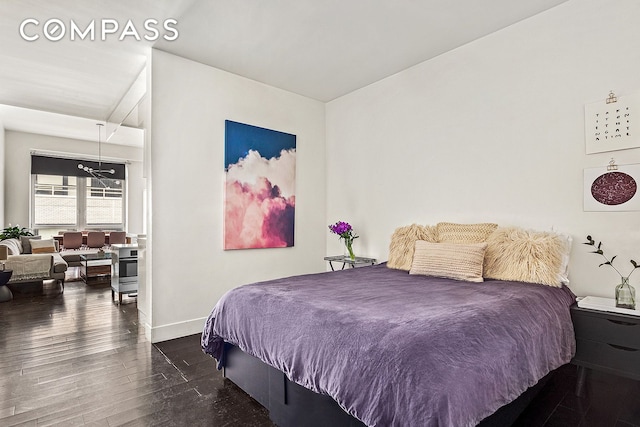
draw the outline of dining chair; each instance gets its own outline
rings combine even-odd
[[[79,249],[82,247],[82,232],[67,232],[63,233],[62,238],[62,246],[64,250]]]
[[[92,248],[102,248],[105,244],[105,233],[102,231],[89,231],[87,235],[87,247]]]
[[[113,231],[109,233],[109,245],[118,244],[125,244],[126,242],[126,232],[124,231]]]

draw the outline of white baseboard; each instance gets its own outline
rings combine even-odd
[[[139,309],[138,310],[138,318],[139,324],[141,324],[144,328],[145,334],[145,338],[149,341],[151,341],[151,326],[148,322],[148,321],[147,317],[145,313]]]
[[[153,327],[149,327],[150,342],[155,343],[191,335],[202,332],[204,326],[207,318],[203,316],[203,318],[194,319],[170,324]],[[147,326],[145,323],[145,335],[147,335],[146,331]]]

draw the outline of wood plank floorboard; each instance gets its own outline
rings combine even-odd
[[[143,328],[138,324],[136,298],[125,298],[120,306],[113,304],[109,287],[89,287],[81,282],[67,282],[64,293],[47,283],[42,293],[16,294],[14,300],[0,304],[0,426],[121,426],[273,426],[265,409],[226,379],[215,368],[215,361],[200,351],[199,336],[169,341],[158,346],[151,345],[145,338]]]
[[[125,426],[225,426],[272,427],[267,411],[215,369],[215,361],[200,350],[199,334],[152,345],[145,338],[143,328],[138,324],[136,298],[125,298],[121,307],[113,303],[109,286],[87,287],[83,282],[67,282],[64,292],[47,282],[38,294],[17,294],[13,301],[0,303],[0,426],[91,426],[102,427]],[[640,382],[590,372],[584,397],[573,395],[575,367],[568,365],[559,370],[516,422],[515,427],[591,426],[640,427]]]

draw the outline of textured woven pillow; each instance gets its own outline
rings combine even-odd
[[[389,255],[387,263],[388,268],[398,269],[408,271],[410,270],[414,254],[415,242],[421,240],[432,242],[437,242],[436,228],[433,226],[423,226],[416,224],[398,228],[393,232],[389,249]]]
[[[53,239],[47,239],[41,240],[35,239],[30,241],[31,247],[31,253],[36,254],[48,253],[52,253],[56,252],[54,243]]]
[[[464,224],[451,223],[445,222],[437,223],[438,242],[455,243],[478,243],[486,241],[488,237],[499,225],[492,223]]]
[[[571,239],[566,236],[551,232],[541,232],[512,227],[498,228],[487,240],[488,246],[485,256],[484,277],[488,278],[535,283],[558,287],[566,280],[566,267],[571,245]]]
[[[473,282],[483,282],[483,263],[485,251],[487,247],[487,243],[464,244],[446,243],[432,243],[424,241],[417,241],[415,244],[415,251],[411,268],[408,274],[417,274],[455,279]]]

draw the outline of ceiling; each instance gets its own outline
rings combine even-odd
[[[525,2],[509,0],[269,0],[1,0],[0,8],[0,104],[37,110],[86,119],[88,129],[95,133],[95,121],[108,119],[145,65],[151,46],[159,49],[321,101],[329,101],[560,4],[568,0],[532,0]],[[25,41],[19,34],[20,23],[27,18],[36,18],[41,25],[27,27],[29,35],[42,34],[45,22],[53,17],[59,19],[69,27],[71,19],[83,29],[91,20],[116,19],[122,29],[130,19],[141,35],[145,35],[143,21],[153,17],[161,22],[169,18],[176,18],[179,35],[175,41],[137,41],[132,36],[118,42],[118,35],[108,35],[106,41],[70,40],[68,34],[59,41],[51,41],[42,36],[34,42]],[[0,119],[9,130],[16,120],[6,119],[0,109]]]

